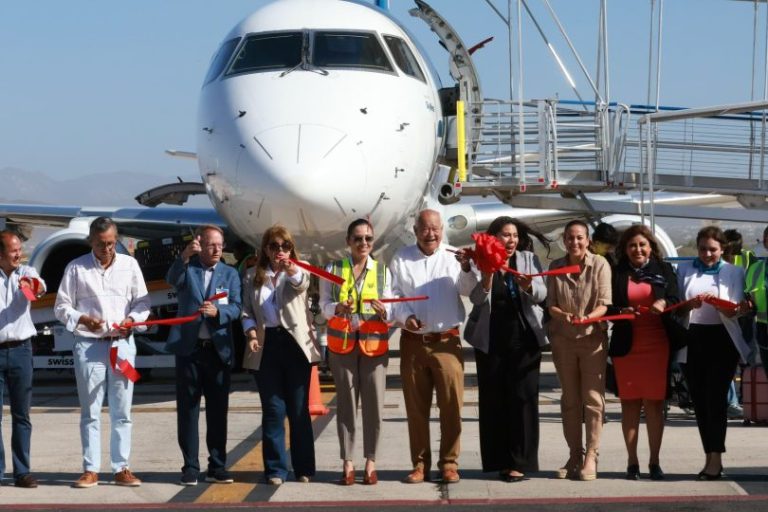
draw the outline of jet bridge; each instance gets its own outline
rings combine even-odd
[[[763,101],[693,109],[655,108],[614,104],[585,109],[583,103],[547,99],[525,102],[520,110],[517,102],[490,100],[463,108],[465,118],[456,120],[481,129],[465,131],[468,140],[456,142],[461,149],[454,166],[466,166],[466,179],[441,186],[441,201],[451,202],[462,196],[494,196],[511,205],[521,207],[567,209],[601,215],[616,213],[655,215],[761,222],[768,222],[768,177],[766,173],[766,113],[768,102]],[[708,206],[726,201],[733,203],[728,208]]]

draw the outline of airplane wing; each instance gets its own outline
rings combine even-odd
[[[23,234],[28,233],[29,229],[36,226],[59,227],[67,227],[72,219],[105,216],[110,217],[118,226],[121,235],[144,239],[157,238],[189,233],[190,230],[202,224],[214,224],[228,232],[228,227],[222,218],[211,208],[167,207],[151,208],[129,207],[122,208],[36,205],[22,204],[0,204],[0,224],[17,229]]]

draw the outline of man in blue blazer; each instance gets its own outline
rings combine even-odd
[[[176,356],[176,383],[178,440],[184,460],[180,485],[196,486],[200,469],[198,424],[201,396],[205,396],[206,407],[207,445],[209,453],[206,481],[214,483],[233,483],[233,479],[226,469],[227,418],[231,371],[235,359],[233,352],[232,322],[241,316],[241,282],[237,270],[221,262],[224,244],[223,232],[218,226],[206,225],[198,228],[195,239],[190,242],[167,272],[166,281],[176,289],[178,304],[178,317],[200,314],[195,320],[172,328],[165,348]],[[222,298],[212,301],[206,299],[217,294],[227,294]]]

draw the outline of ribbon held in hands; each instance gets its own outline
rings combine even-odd
[[[163,325],[179,325],[191,322],[197,319],[202,314],[198,312],[192,315],[181,317],[170,318],[150,320],[142,322],[127,322],[121,325],[115,323],[111,324],[113,328],[118,330],[122,328],[127,329],[140,326]],[[206,302],[211,302],[228,297],[228,292],[224,291],[216,294],[205,299]]]
[[[42,284],[40,280],[32,277],[24,276],[19,279],[19,286],[24,296],[25,296],[29,302],[36,301],[38,296],[42,290]]]
[[[714,297],[707,297],[702,299],[703,301],[717,308],[729,310],[733,310],[738,308],[738,304],[727,300]]]
[[[561,267],[556,269],[544,271],[539,273],[529,274],[525,274],[516,270],[512,269],[506,269],[507,271],[516,275],[520,275],[529,277],[546,276],[556,275],[571,274],[577,274],[581,272],[580,265],[570,265],[572,266]]]
[[[371,302],[374,300],[378,300],[382,303],[394,303],[415,301],[419,301],[428,300],[430,296],[422,295],[424,296],[402,297],[392,298],[370,299],[364,299],[363,302]]]
[[[584,325],[606,321],[628,320],[631,321],[635,320],[636,315],[632,314],[619,314],[615,315],[611,315],[603,316],[595,318],[581,319],[577,319],[575,318],[571,321],[572,325]]]
[[[509,270],[506,266],[507,258],[506,249],[500,240],[494,236],[486,233],[475,233],[471,235],[475,242],[475,248],[470,250],[470,256],[474,261],[476,266],[481,272],[494,273],[499,270]]]
[[[321,278],[331,282],[340,286],[344,284],[344,279],[331,273],[307,263],[298,260],[293,258],[289,258],[293,263],[307,271]]]

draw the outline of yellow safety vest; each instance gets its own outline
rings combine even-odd
[[[757,312],[756,317],[756,321],[764,323],[768,323],[768,297],[766,294],[766,260],[759,259],[748,268],[745,280],[745,293],[750,295],[756,306]]]
[[[740,254],[734,255],[733,264],[737,266],[741,266],[745,271],[755,262],[755,255],[752,251],[744,250]]]
[[[382,296],[385,285],[386,267],[374,260],[365,275],[361,291],[359,295],[356,287],[351,265],[347,258],[333,263],[331,272],[345,280],[341,286],[333,284],[331,290],[332,296],[339,302],[346,302],[352,297],[352,313],[360,316],[359,326],[355,331],[349,318],[335,316],[328,321],[327,332],[328,349],[335,353],[342,354],[350,353],[354,348],[356,338],[362,354],[373,357],[385,354],[388,350],[389,327],[380,317],[366,300],[377,299]]]

